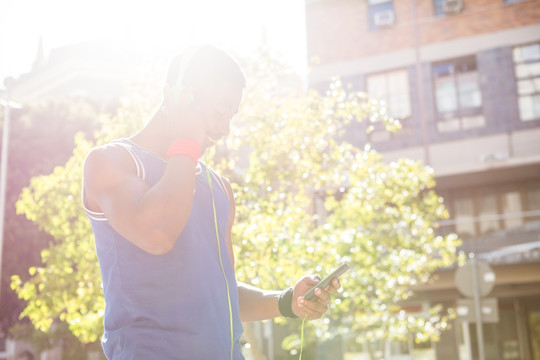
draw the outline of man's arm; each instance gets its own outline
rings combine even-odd
[[[244,283],[238,283],[240,318],[242,322],[265,320],[281,316],[278,306],[278,299],[281,291],[266,291],[249,285]]]
[[[85,161],[83,172],[83,184],[90,210],[104,213],[113,228],[131,242],[146,252],[158,255],[170,251],[188,221],[192,206],[195,184],[195,163],[190,157],[183,155],[170,156],[163,174],[155,185],[150,186],[137,177],[133,165],[133,160],[126,151],[118,146],[109,145],[92,150]],[[163,137],[162,141],[171,143],[175,139],[185,138],[194,140],[201,145],[205,143],[207,131],[207,123],[203,118],[201,101],[190,100],[191,90],[187,89],[178,97],[170,87],[165,87],[163,106],[167,109],[164,114],[156,114],[152,121],[161,120],[162,132],[154,130],[153,136]],[[157,116],[165,117],[157,120]]]
[[[133,160],[124,148],[117,146],[107,146],[94,149],[88,155],[84,165],[84,188],[90,209],[99,212],[103,212],[114,229],[131,242],[146,252],[153,254],[163,254],[171,250],[175,242],[188,220],[192,205],[195,182],[195,162],[186,156],[174,156],[169,159],[164,173],[160,180],[152,187],[137,177],[133,169]]]
[[[263,290],[244,283],[238,283],[240,317],[241,321],[254,321],[265,320],[281,316],[278,301],[281,291],[275,291]],[[309,320],[319,319],[327,310],[330,299],[330,292],[339,288],[339,282],[336,278],[328,289],[315,291],[317,296],[312,301],[304,300],[303,295],[319,282],[320,278],[305,276],[297,282],[294,288],[293,299],[291,305],[292,310],[295,315],[302,318],[307,315]],[[233,265],[234,263],[234,257],[232,245],[232,228],[235,216],[235,204],[233,192],[229,182],[225,179],[223,179],[230,201],[230,215],[227,230],[226,242]]]
[[[281,291],[267,291],[239,282],[238,287],[239,296],[240,316],[241,321],[254,321],[265,320],[281,316],[278,301]],[[307,320],[314,320],[320,318],[327,311],[330,300],[330,292],[339,288],[339,282],[336,278],[330,287],[324,290],[316,290],[317,296],[310,301],[303,298],[303,295],[319,282],[318,277],[305,276],[296,283],[294,290],[291,306],[293,313],[300,318],[307,316]]]

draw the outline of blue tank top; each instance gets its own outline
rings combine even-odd
[[[219,260],[210,188],[207,181],[205,165],[199,162],[192,208],[188,222],[171,251],[162,255],[152,255],[134,245],[114,230],[103,214],[90,211],[85,207],[93,229],[103,284],[103,291],[106,303],[102,347],[107,358],[116,360],[135,359],[177,360],[182,359],[230,359],[230,336],[229,309],[226,286]],[[232,307],[234,336],[233,359],[244,359],[239,339],[243,331],[239,316],[238,293],[234,270],[229,257],[225,239],[230,209],[226,190],[220,177],[210,170],[214,195],[223,265],[229,286]],[[131,155],[136,165],[138,176],[151,186],[161,178],[167,164],[166,160],[140,147],[125,138],[112,142],[126,149]],[[83,206],[85,201],[83,190]]]

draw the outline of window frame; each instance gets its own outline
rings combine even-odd
[[[516,88],[517,102],[520,122],[527,123],[540,120],[540,85],[535,84],[535,82],[540,84],[540,72],[537,74],[528,74],[524,76],[519,76],[518,71],[518,67],[529,66],[534,63],[540,69],[540,41],[514,46],[512,49],[512,61],[514,73]],[[522,49],[536,45],[539,54],[537,58],[533,59],[516,60],[518,49]],[[532,97],[533,99],[532,107],[533,117],[529,118],[524,118],[521,99],[522,99],[528,97]],[[532,85],[532,93],[520,94],[520,84],[529,81]],[[535,107],[534,98],[538,98],[538,108],[535,113]]]
[[[491,194],[495,196],[496,212],[492,214],[487,214],[486,218],[493,217],[493,219],[485,219],[486,222],[492,221],[497,222],[497,228],[492,231],[506,231],[519,227],[523,227],[529,222],[540,221],[540,216],[529,213],[532,211],[539,211],[540,208],[534,208],[529,202],[529,193],[534,192],[540,192],[540,184],[535,180],[516,183],[507,183],[489,186],[477,186],[469,188],[463,188],[449,189],[444,191],[445,204],[450,213],[449,223],[442,226],[446,229],[441,229],[443,234],[455,232],[465,240],[472,239],[489,235],[491,231],[482,231],[482,217],[480,210],[482,198]],[[471,202],[472,208],[472,216],[466,216],[456,217],[456,203],[462,199],[467,199]],[[506,211],[505,207],[504,198],[509,193],[517,194],[519,198],[520,211]],[[458,219],[466,219],[464,223],[471,223],[474,230],[472,234],[462,232],[458,232]],[[516,225],[517,220],[521,223]]]
[[[375,129],[370,133],[368,134],[368,138],[371,143],[384,143],[393,140],[397,137],[406,136],[407,130],[411,128],[412,108],[412,98],[409,69],[407,67],[403,67],[384,71],[366,74],[364,80],[364,87],[368,96],[372,97],[380,101],[384,101],[388,111],[388,115],[399,120],[403,128],[396,133],[388,132],[380,122],[370,124]],[[391,88],[389,85],[389,76],[396,73],[404,73],[406,77],[405,85],[407,89],[406,93],[408,104],[408,113],[405,117],[397,116],[391,112],[389,106],[392,93],[387,90]],[[378,97],[370,92],[369,85],[369,77],[384,76],[385,90],[384,98],[379,99]],[[404,94],[400,93],[398,94],[401,96]]]
[[[436,62],[431,64],[431,72],[433,79],[433,92],[436,124],[435,125],[437,132],[441,134],[454,133],[487,127],[483,109],[484,101],[482,91],[480,76],[478,70],[476,55],[472,55],[463,57]],[[454,109],[450,110],[440,110],[438,80],[448,78],[453,85],[452,89],[456,104]],[[473,73],[476,79],[473,96],[478,96],[478,105],[474,106],[463,106],[462,102],[462,98],[465,93],[463,85],[459,83],[461,73],[463,75]]]
[[[396,22],[396,15],[394,5],[394,0],[366,0],[367,6],[368,22],[369,30],[374,31],[382,29],[393,26]],[[375,24],[375,14],[383,11],[391,11],[394,17],[392,23],[383,25],[379,25]]]

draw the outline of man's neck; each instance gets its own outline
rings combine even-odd
[[[170,134],[166,130],[166,122],[165,115],[159,110],[158,110],[144,128],[130,138],[131,141],[144,148],[160,156],[165,157],[169,146],[172,139]]]
[[[176,138],[172,135],[168,129],[166,114],[160,110],[158,110],[144,128],[130,138],[131,141],[144,148],[156,154],[165,158],[170,145]],[[202,148],[202,153],[203,155],[206,149],[205,144],[201,144]]]

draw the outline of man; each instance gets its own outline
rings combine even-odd
[[[217,140],[228,134],[230,120],[238,110],[245,84],[245,78],[238,64],[223,51],[211,46],[203,46],[190,55],[174,58],[168,73],[162,106],[142,130],[128,139],[120,139],[91,151],[85,161],[83,180],[83,203],[92,224],[101,271],[106,306],[102,346],[108,359],[243,359],[239,340],[242,333],[241,321],[253,321],[285,316],[318,319],[327,309],[331,291],[340,287],[337,278],[328,289],[317,291],[311,302],[301,296],[319,282],[316,278],[305,276],[294,287],[285,291],[266,291],[236,282],[231,234],[235,211],[234,197],[230,184],[199,161],[201,154]]]

